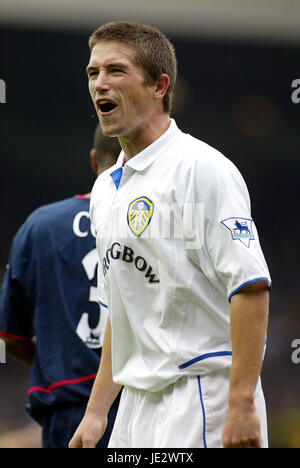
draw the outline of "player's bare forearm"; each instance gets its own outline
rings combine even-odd
[[[223,447],[260,447],[260,426],[254,402],[254,395],[261,369],[267,329],[269,304],[269,294],[267,282],[261,281],[246,286],[237,294],[232,297],[231,304],[231,328],[232,350],[232,364],[228,402],[228,411],[223,432]]]
[[[267,330],[269,302],[269,292],[267,283],[263,281],[247,285],[237,294],[232,297],[231,304],[231,332],[233,359],[231,375],[230,396],[234,400],[236,394],[240,398],[247,399],[253,397],[259,375],[261,370],[263,354]]]
[[[5,341],[6,349],[7,353],[15,359],[27,365],[32,366],[34,357],[36,350],[36,345],[34,339],[22,340],[22,341],[7,337],[0,337]]]
[[[121,390],[122,386],[114,383],[112,377],[111,354],[111,329],[110,320],[108,319],[106,328],[99,369],[93,386],[84,417],[82,421],[69,444],[69,448],[94,448],[103,435],[107,425],[107,417],[111,406]]]
[[[87,412],[102,414],[107,414],[111,406],[121,389],[121,386],[113,382],[112,373],[111,341],[111,326],[110,321],[108,318],[101,356],[101,360],[99,368],[93,387],[87,408]]]

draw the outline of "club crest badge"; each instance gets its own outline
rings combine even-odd
[[[131,202],[128,209],[127,218],[128,224],[131,230],[136,236],[140,236],[145,230],[149,224],[153,215],[154,205],[149,198],[145,197],[139,197]]]
[[[249,248],[251,240],[255,240],[252,229],[253,219],[239,218],[231,217],[233,218],[228,218],[220,222],[231,232],[232,240],[238,240],[244,244],[245,246]]]

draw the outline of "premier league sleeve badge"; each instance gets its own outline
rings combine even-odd
[[[250,248],[250,241],[255,239],[252,226],[254,221],[252,219],[232,217],[221,221],[221,222],[230,232],[233,240],[238,240],[243,243],[246,247]]]

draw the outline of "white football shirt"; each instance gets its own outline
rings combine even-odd
[[[93,188],[91,198],[91,220],[97,236],[97,248],[99,256],[99,302],[108,309],[112,327],[112,367],[115,382],[151,391],[161,390],[177,380],[182,374],[201,375],[231,364],[230,313],[230,298],[243,286],[254,281],[265,280],[271,285],[270,275],[260,245],[257,230],[251,217],[249,195],[243,178],[233,163],[212,147],[180,131],[172,118],[169,129],[156,141],[123,165],[124,155],[122,151],[116,164],[98,177]]]

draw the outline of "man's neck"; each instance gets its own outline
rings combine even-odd
[[[133,131],[130,135],[122,136],[119,137],[119,141],[123,151],[125,155],[124,159],[124,163],[142,151],[153,143],[165,133],[169,127],[171,122],[169,114],[163,114],[157,117],[154,122],[148,122],[144,126],[140,127],[137,131]]]

